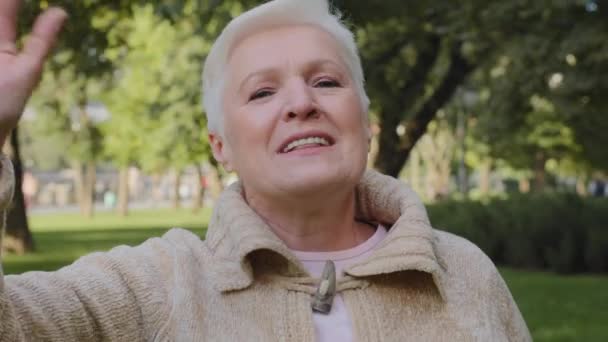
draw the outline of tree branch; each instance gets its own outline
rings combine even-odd
[[[437,111],[441,108],[449,101],[456,90],[464,81],[475,66],[469,63],[464,57],[461,52],[462,42],[458,42],[451,48],[451,61],[450,66],[441,83],[430,98],[425,102],[415,116],[406,123],[406,131],[401,141],[399,150],[408,154],[422,135],[426,132],[428,125],[435,117]]]
[[[379,72],[383,71],[387,63],[392,59],[399,54],[408,40],[407,36],[403,35],[398,41],[380,55],[370,60],[364,60],[363,62],[364,66],[363,67],[367,72],[369,78],[378,76]]]
[[[400,103],[402,108],[407,108],[415,104],[415,99],[420,97],[423,94],[427,78],[434,66],[439,55],[441,41],[439,36],[435,35],[431,35],[428,40],[429,42],[429,46],[421,51],[418,57],[418,62],[415,68],[413,68],[411,76],[407,83],[399,91],[401,100]]]

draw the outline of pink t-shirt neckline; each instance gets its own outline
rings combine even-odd
[[[335,262],[354,258],[370,251],[386,236],[387,232],[383,226],[379,225],[373,235],[361,244],[351,248],[343,250],[326,252],[316,252],[292,250],[294,256],[302,262],[315,261],[322,261],[331,260]]]
[[[386,228],[379,225],[373,235],[364,242],[352,248],[338,251],[324,252],[292,251],[312,277],[320,278],[325,264],[328,259],[334,261],[337,278],[343,276],[343,271],[350,266],[365,259],[371,255],[378,244],[385,238],[388,233]],[[347,342],[354,341],[352,321],[342,295],[337,292],[331,311],[328,315],[313,312],[313,320],[315,328],[316,342],[325,342],[342,341]]]

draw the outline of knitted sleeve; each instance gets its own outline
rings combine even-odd
[[[54,272],[30,272],[20,275],[4,276],[0,268],[0,341],[146,341],[156,339],[155,335],[169,314],[171,297],[167,294],[167,282],[173,278],[170,267],[173,250],[166,240],[154,238],[137,247],[122,246],[105,253],[95,253],[80,259],[73,264]],[[0,209],[3,230],[5,213],[12,194],[14,181],[10,162],[6,157],[0,156]]]

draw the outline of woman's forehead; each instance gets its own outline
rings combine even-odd
[[[272,70],[287,66],[329,66],[342,67],[343,63],[337,42],[331,35],[320,28],[309,25],[292,25],[275,27],[250,34],[235,43],[228,59],[228,65],[234,76]]]

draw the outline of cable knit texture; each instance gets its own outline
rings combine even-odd
[[[186,230],[172,229],[161,238],[153,238],[136,247],[121,246],[104,253],[93,253],[56,272],[31,272],[21,275],[0,277],[0,341],[313,341],[315,336],[310,305],[318,280],[310,277],[282,241],[276,237],[262,219],[243,201],[241,187],[238,183],[225,190],[217,201],[205,242]],[[367,260],[352,266],[338,280],[337,291],[341,293],[351,316],[356,341],[531,341],[529,332],[507,287],[491,261],[472,243],[448,233],[432,229],[423,206],[414,193],[400,181],[368,170],[357,188],[357,217],[392,228]],[[0,208],[4,214],[12,192],[13,178],[9,160],[1,158]]]

